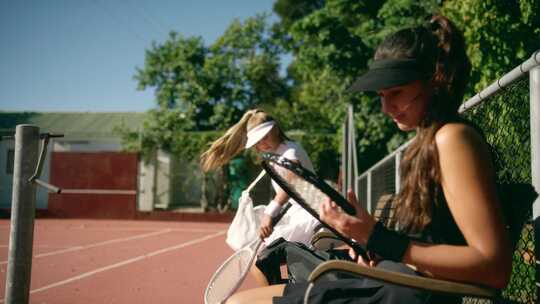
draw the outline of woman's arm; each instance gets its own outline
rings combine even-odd
[[[273,230],[272,223],[272,218],[276,216],[279,212],[285,203],[288,201],[289,197],[286,192],[280,188],[276,189],[276,194],[272,200],[267,206],[261,219],[260,228],[260,237],[263,238],[270,236]]]
[[[264,213],[261,219],[260,228],[260,237],[265,238],[269,237],[273,231],[272,222],[272,218],[276,216],[279,212],[283,206],[289,199],[288,195],[282,188],[278,186],[274,188],[276,193],[274,197],[265,209]]]
[[[488,148],[482,137],[472,128],[463,124],[447,124],[436,133],[436,143],[439,155],[443,191],[452,215],[467,242],[467,246],[439,245],[411,242],[404,255],[402,262],[413,265],[420,271],[431,276],[459,281],[471,282],[501,288],[506,285],[511,271],[511,251],[502,218],[494,180],[494,172]],[[365,244],[373,229],[374,219],[364,210],[359,210],[357,219],[339,212],[327,201],[321,208],[321,217],[340,231]]]
[[[500,205],[496,192],[494,170],[488,147],[481,136],[472,127],[462,124],[447,124],[436,133],[436,143],[439,154],[439,161],[441,172],[442,186],[447,203],[457,225],[461,231],[466,241],[467,246],[431,245],[412,243],[406,253],[403,261],[414,265],[421,271],[437,277],[480,283],[499,288],[506,286],[511,270],[511,249],[503,222]]]

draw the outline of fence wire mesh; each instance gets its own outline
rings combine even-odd
[[[528,76],[523,78],[504,89],[494,96],[485,100],[476,107],[465,112],[464,116],[474,122],[483,130],[488,142],[494,150],[494,160],[497,171],[497,178],[500,183],[531,183],[531,160],[529,82]],[[520,303],[537,303],[537,297],[535,285],[535,269],[534,238],[532,224],[532,208],[528,214],[529,222],[524,228],[513,257],[513,270],[510,282],[502,294],[502,298]],[[466,303],[478,303],[480,302],[471,300]]]
[[[516,81],[496,94],[484,100],[478,105],[464,112],[463,116],[470,120],[482,130],[488,142],[493,148],[495,166],[496,164],[498,183],[531,183],[531,150],[530,133],[529,82],[528,77],[522,77],[521,80]],[[535,270],[534,237],[532,225],[532,214],[528,214],[529,222],[524,228],[516,250],[513,256],[513,270],[509,284],[503,291],[501,296],[504,300],[519,303],[537,303],[538,298],[536,293],[535,280]],[[397,154],[394,155],[361,176],[358,180],[359,197],[366,202],[369,196],[373,207],[382,195],[396,193],[396,160]],[[489,300],[466,298],[463,303],[491,303]],[[371,177],[371,184],[367,179]],[[372,189],[368,188],[370,183]]]

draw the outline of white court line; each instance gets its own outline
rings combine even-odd
[[[169,232],[198,232],[203,233],[216,232],[223,231],[220,229],[211,229],[191,228],[168,228]],[[153,229],[147,228],[149,229],[139,228],[122,228],[114,229],[98,228],[92,229],[94,228],[75,227],[78,228],[88,230],[101,231],[105,230],[108,231],[147,231]],[[42,247],[54,247],[56,246],[44,245],[38,245],[33,248]],[[76,250],[87,248],[88,247],[83,247],[77,246],[79,247],[66,247],[69,248],[76,248]],[[10,245],[0,245],[0,248],[8,248]],[[6,261],[0,261],[0,265],[6,264]],[[70,229],[74,229],[71,226]],[[91,246],[93,245],[88,245]]]
[[[101,242],[83,246],[77,246],[59,250],[49,252],[35,255],[33,258],[38,258],[70,252],[82,250],[101,246],[115,243],[122,242],[153,236],[170,232],[170,229],[160,230],[155,232],[124,238],[109,240]],[[0,265],[8,263],[7,259],[6,261],[0,261]]]
[[[42,248],[70,248],[70,246],[63,246],[47,245],[41,245],[37,244],[39,245],[34,245],[33,248],[39,248],[37,247]],[[9,245],[0,245],[0,248],[5,248],[9,247]]]
[[[103,228],[95,227],[97,228],[79,227],[70,227],[70,229],[83,229],[89,231],[150,231],[155,230],[155,228],[111,228],[113,229],[107,228]],[[200,232],[204,233],[211,232],[218,232],[224,230],[218,228],[214,229],[196,228],[166,228],[168,229],[172,232]]]
[[[174,232],[199,232],[203,233],[212,232],[216,232],[223,231],[223,229],[210,229],[192,228],[171,228],[171,231]]]
[[[102,230],[111,231],[144,231],[153,230],[156,228],[147,227],[149,228],[112,228],[92,227],[88,227],[84,225],[80,225],[78,226],[71,226],[67,229],[83,229],[91,231],[104,231]],[[205,228],[168,228],[172,231],[187,232],[215,232],[222,231],[222,229],[218,228],[213,229]],[[52,227],[52,229],[61,229],[65,230],[65,227]],[[10,228],[9,224],[8,226],[0,226],[0,228]],[[35,227],[39,229],[39,224],[36,224]]]
[[[196,239],[183,243],[170,247],[155,251],[139,256],[117,263],[108,266],[102,267],[92,271],[84,273],[80,275],[72,277],[62,281],[44,286],[40,288],[34,289],[29,292],[32,294],[43,291],[79,280],[89,277],[96,274],[110,270],[116,268],[152,257],[161,254],[178,249],[179,249],[202,242],[216,237],[222,235],[226,233],[226,231],[220,231],[220,232]],[[4,299],[0,299],[0,303],[4,303]]]
[[[78,229],[82,230],[93,231],[153,231],[159,227],[137,228],[110,228],[94,227],[76,226],[72,226],[67,229],[72,230]],[[224,230],[221,228],[210,229],[208,228],[166,228],[172,231],[185,232],[218,232]],[[58,227],[58,229],[65,230],[65,227]]]

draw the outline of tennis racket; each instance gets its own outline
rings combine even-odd
[[[318,207],[325,199],[329,198],[334,202],[345,212],[351,215],[356,215],[356,210],[342,195],[329,185],[325,181],[309,170],[304,168],[298,163],[289,160],[279,155],[271,153],[262,153],[263,160],[262,166],[269,176],[297,203],[320,222],[322,226],[334,233],[339,239],[348,245],[359,255],[369,261],[366,250],[359,244],[353,240],[343,235],[327,223],[321,220],[319,214],[315,211]]]
[[[222,303],[230,297],[240,286],[249,272],[250,269],[256,257],[258,251],[264,240],[258,237],[256,240],[243,248],[238,250],[223,263],[216,271],[210,280],[205,291],[204,296],[205,304],[215,304]],[[286,204],[281,210],[279,214],[272,219],[272,226],[275,226],[291,206],[290,202]]]

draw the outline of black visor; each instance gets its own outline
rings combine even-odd
[[[416,80],[421,79],[421,72],[417,60],[413,59],[382,59],[380,60],[376,60],[369,64],[369,70],[364,74],[358,78],[348,90],[349,92],[370,91],[376,91],[383,89],[407,84]]]

